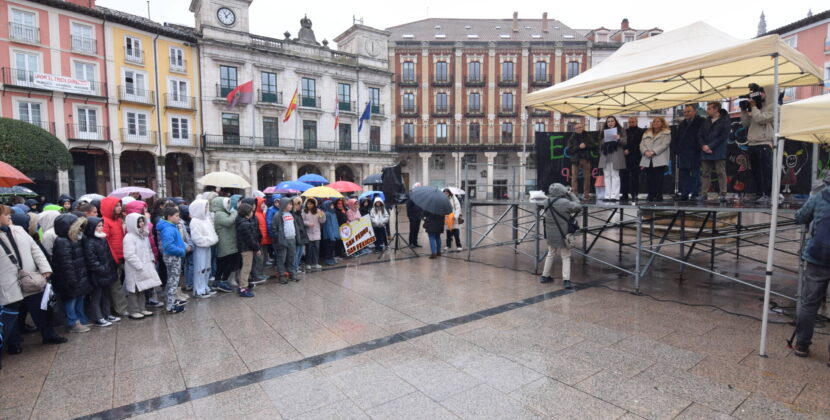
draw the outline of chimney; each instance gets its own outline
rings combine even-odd
[[[624,18],[621,23],[621,30],[628,30],[629,28],[629,22],[627,18]]]
[[[544,12],[542,16],[542,32],[547,33],[549,32],[549,29],[548,24],[549,26],[548,20],[548,16],[547,12]]]
[[[515,11],[513,12],[512,31],[515,32],[519,32],[518,13],[519,12]]]

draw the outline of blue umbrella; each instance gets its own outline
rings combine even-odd
[[[316,174],[309,173],[302,176],[297,179],[297,181],[318,186],[330,184],[328,180],[320,175]]]
[[[369,197],[374,198],[374,196],[379,196],[385,203],[385,197],[382,191],[366,191],[359,196],[359,200],[363,200],[365,198]]]
[[[279,184],[274,188],[277,190],[294,190],[302,192],[314,187],[314,186],[310,184],[305,182],[295,181],[286,181]]]

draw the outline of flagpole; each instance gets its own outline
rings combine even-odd
[[[299,150],[299,140],[300,136],[299,127],[299,110],[301,99],[300,87],[296,87],[297,97],[298,101],[297,102],[297,107],[295,110],[297,114],[295,118],[295,151]],[[295,180],[298,178],[298,174],[293,174]]]

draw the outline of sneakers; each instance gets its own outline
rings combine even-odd
[[[463,251],[463,247],[459,246],[458,248],[457,246],[456,252],[460,252]]]
[[[804,344],[797,341],[796,342],[793,346],[793,352],[796,356],[801,357],[808,357],[809,353],[809,346]]]
[[[185,305],[189,302],[186,300],[175,299],[174,301],[174,305],[184,306]]]
[[[322,266],[320,264],[316,264],[313,266],[314,270],[322,270]]]
[[[200,299],[206,299],[211,298],[215,295],[215,291],[214,293],[209,293],[211,292],[203,294],[198,294],[194,295],[195,298]]]
[[[150,299],[146,301],[146,306],[157,308],[163,307],[164,305],[164,303],[157,301],[153,299]]]
[[[765,195],[762,195],[762,196],[756,199],[755,202],[757,204],[761,204],[763,205],[770,204],[771,200],[769,196]]]
[[[165,311],[169,314],[177,314],[183,312],[185,309],[186,308],[182,305],[175,305],[170,309],[169,309]]]
[[[95,321],[94,324],[95,325],[99,327],[108,327],[112,325],[112,323],[103,318],[102,318]]]
[[[185,285],[180,289],[183,291],[188,292],[193,290],[193,288],[194,287]]]
[[[701,194],[697,196],[696,196],[695,200],[699,202],[703,202],[707,201],[707,194]]]
[[[254,277],[249,280],[249,284],[256,285],[260,284],[265,283],[265,282],[267,278],[255,277]]]
[[[90,328],[83,325],[78,321],[74,324],[74,325],[70,327],[69,331],[73,333],[85,333],[90,331]]]
[[[128,315],[130,319],[137,320],[143,319],[145,316],[142,314],[144,313],[136,312],[138,313],[133,313]]]
[[[150,317],[154,315],[154,312],[146,310],[145,310],[141,312],[144,316],[145,317]]]
[[[251,289],[246,289],[240,288],[238,292],[238,296],[241,297],[246,298],[250,298],[254,297],[254,293],[249,290]]]
[[[432,254],[427,258],[432,259],[433,259],[437,258],[437,254]]]
[[[106,319],[106,320],[112,323],[120,322],[121,320],[121,318],[120,317],[112,316],[108,316],[104,318]]]
[[[549,283],[553,282],[553,278],[548,276],[541,276],[539,280],[540,283]]]
[[[221,292],[227,293],[231,293],[234,291],[233,290],[230,285],[226,282],[218,282],[215,287],[215,289]]]
[[[282,273],[284,274],[280,275],[279,283],[282,284],[287,284],[289,280],[289,273]]]
[[[564,288],[569,290],[573,289],[573,288],[572,284],[570,280],[563,280],[563,284]]]

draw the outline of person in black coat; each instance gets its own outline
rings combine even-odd
[[[418,248],[422,247],[418,243],[418,232],[421,228],[421,221],[424,217],[424,211],[410,200],[406,200],[406,214],[409,219],[409,246],[413,248]]]
[[[676,133],[678,180],[678,193],[674,201],[685,201],[691,199],[696,199],[700,188],[700,168],[701,164],[700,135],[705,120],[697,114],[697,109],[695,105],[688,104],[683,108],[684,119],[677,127]]]
[[[701,188],[698,200],[702,201],[706,199],[711,183],[711,174],[714,170],[718,176],[719,198],[720,202],[726,202],[727,185],[726,164],[726,154],[727,144],[731,131],[731,123],[728,112],[722,109],[721,103],[716,101],[707,103],[707,113],[709,118],[705,120],[700,139],[700,144],[702,161],[701,168]]]
[[[441,240],[440,236],[444,229],[444,215],[433,214],[423,210],[424,220],[424,227],[428,235],[430,246],[431,254],[429,258],[433,259],[441,255]]]
[[[90,306],[89,311],[95,324],[100,327],[107,327],[120,320],[120,318],[111,316],[110,287],[117,277],[116,264],[111,254],[104,230],[102,219],[95,217],[87,218],[87,224],[84,232],[85,236],[82,241],[88,274],[93,289],[90,299]]]
[[[626,130],[627,138],[627,142],[624,148],[624,152],[626,163],[626,169],[620,171],[621,179],[621,200],[627,201],[628,200],[636,201],[639,195],[640,163],[642,156],[640,149],[640,144],[645,130],[638,126],[638,118],[633,116],[628,118],[628,127]]]
[[[53,270],[52,283],[54,289],[64,302],[67,321],[71,332],[89,332],[89,322],[84,310],[84,297],[92,292],[93,288],[89,279],[82,241],[83,234],[88,220],[70,213],[65,213],[56,218],[54,224],[54,230],[57,236],[53,247],[52,258],[52,266]]]
[[[254,296],[249,287],[249,283],[254,256],[260,252],[260,234],[257,221],[254,215],[254,208],[249,204],[243,202],[238,206],[235,224],[237,243],[237,248],[240,253],[242,260],[242,267],[239,276],[239,286],[238,295],[241,297],[252,297]]]

